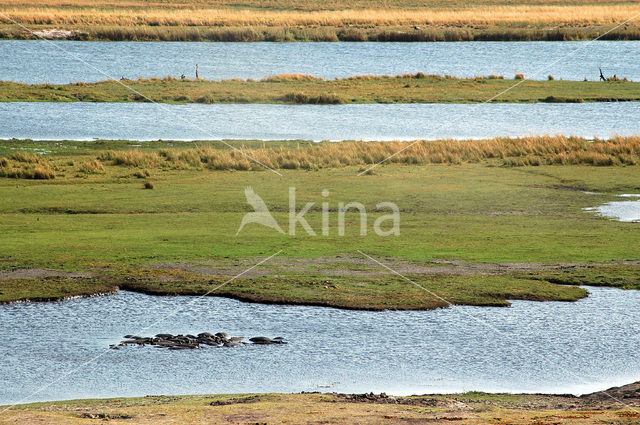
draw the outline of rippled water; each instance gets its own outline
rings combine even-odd
[[[175,140],[234,139],[382,140],[404,140],[450,138],[458,139],[557,134],[607,138],[613,135],[640,135],[640,103],[532,104],[412,104],[298,105],[260,105],[256,104],[236,105],[160,105],[143,103],[0,103],[0,138],[63,139],[83,140],[96,138],[142,140],[170,139]]]
[[[557,78],[598,80],[600,66],[606,74],[640,80],[640,41],[556,42],[466,42],[444,43],[247,43],[131,42],[17,41],[0,41],[0,79],[31,83],[64,83],[82,81],[159,76],[184,74],[193,78],[195,65],[199,63],[200,77],[208,79],[241,78],[258,78],[281,73],[304,73],[329,78],[368,74],[396,74],[421,72],[462,76],[486,75],[494,73],[513,79],[514,73],[524,73],[527,78],[544,79],[551,73]]]
[[[595,207],[583,208],[587,211],[594,211],[600,215],[622,222],[640,222],[640,199],[627,200],[621,201],[613,201],[600,206]],[[640,198],[640,194],[624,194],[620,197],[629,198]]]
[[[467,390],[562,393],[585,393],[640,380],[640,323],[637,319],[640,291],[625,291],[607,288],[588,288],[592,295],[575,303],[514,301],[511,308],[479,307],[457,307],[432,311],[350,311],[328,308],[250,304],[222,298],[156,297],[126,292],[111,296],[70,300],[56,303],[17,304],[0,306],[0,359],[0,404],[22,401],[157,394],[324,391],[354,392],[377,391],[400,394],[468,391]],[[241,347],[229,349],[209,347],[198,350],[172,351],[147,347],[130,347],[110,351],[107,345],[119,342],[125,334],[196,333],[203,331],[225,331],[235,336],[280,335],[290,341],[290,345]],[[182,309],[175,317],[153,325],[176,308]],[[60,380],[31,397],[33,392],[56,379]],[[494,330],[481,323],[490,323]]]

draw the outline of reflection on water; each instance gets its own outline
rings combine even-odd
[[[49,382],[79,367],[74,373],[28,400],[125,396],[161,394],[327,391],[352,392],[384,391],[394,394],[456,392],[469,390],[558,393],[584,393],[640,380],[639,342],[640,324],[635,313],[640,302],[640,292],[603,288],[588,288],[592,295],[575,303],[514,301],[511,308],[461,306],[431,311],[351,311],[317,307],[250,304],[222,298],[195,298],[178,296],[156,297],[126,292],[111,296],[77,299],[55,303],[16,304],[0,306],[0,359],[0,404],[15,402]],[[251,346],[229,349],[209,347],[198,350],[172,351],[136,346],[113,351],[107,348],[128,333],[152,335],[160,332],[194,334],[204,331],[224,331],[236,336],[281,335],[291,342],[287,345]],[[177,307],[185,309],[169,320],[152,325]],[[82,364],[100,355],[98,361]],[[480,322],[492,323],[493,330]]]

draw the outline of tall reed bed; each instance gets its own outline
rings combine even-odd
[[[570,41],[585,40],[600,36],[604,40],[640,40],[640,27],[631,25],[622,27],[603,35],[605,24],[593,26],[584,25],[552,27],[543,27],[510,25],[426,26],[419,28],[377,26],[373,24],[358,26],[343,25],[338,26],[174,26],[128,25],[79,25],[63,25],[73,30],[68,39],[77,40],[144,41],[200,41],[223,42],[257,42],[261,41],[276,42],[307,41],[334,42],[338,41],[361,42],[418,42],[457,41]],[[38,37],[16,26],[0,26],[0,38],[9,39],[30,39]],[[55,27],[63,26],[62,24],[46,24]]]
[[[377,163],[417,165],[477,163],[484,162],[495,165],[506,166],[545,165],[592,165],[596,166],[635,165],[640,163],[640,137],[617,137],[606,140],[587,141],[581,138],[558,136],[511,138],[459,141],[455,140],[421,141],[411,145],[407,142],[357,142],[325,143],[303,148],[293,148],[287,147],[232,150],[207,147],[182,150],[174,149],[164,149],[157,152],[131,151],[108,151],[99,158],[117,165],[138,167],[185,168],[202,168],[218,170],[256,170],[263,169],[256,161],[275,169],[313,169],[352,166],[366,167]]]
[[[152,26],[293,26],[297,25],[336,26],[363,25],[490,25],[514,23],[545,24],[571,24],[586,25],[622,22],[639,13],[640,5],[635,3],[612,5],[536,5],[463,7],[458,9],[392,9],[318,10],[314,11],[253,9],[228,9],[201,7],[178,9],[168,9],[157,7],[76,8],[72,7],[26,6],[2,6],[2,12],[23,24],[32,25],[108,25],[131,26],[147,25]]]
[[[575,137],[553,136],[543,137],[503,138],[464,141],[450,140],[407,142],[363,142],[351,141],[334,143],[328,142],[302,146],[293,143],[270,147],[268,141],[260,148],[247,148],[241,147],[237,149],[205,147],[183,148],[165,148],[158,150],[123,149],[102,151],[77,163],[57,156],[37,155],[27,152],[18,152],[0,158],[0,177],[28,179],[53,179],[57,175],[64,177],[68,171],[79,177],[95,174],[109,173],[108,167],[128,167],[135,170],[132,176],[145,179],[151,176],[150,170],[234,170],[238,171],[265,170],[262,164],[274,169],[297,169],[310,170],[346,167],[356,167],[362,171],[374,165],[401,164],[415,166],[427,166],[433,164],[455,165],[469,163],[481,163],[492,166],[584,165],[589,166],[632,166],[640,164],[640,137],[616,137],[606,140],[587,140]]]

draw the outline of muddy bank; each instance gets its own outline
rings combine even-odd
[[[578,396],[567,394],[514,394],[510,396],[520,396],[522,400],[516,408],[529,410],[536,409],[597,409],[632,406],[640,406],[640,381],[629,384]],[[373,393],[352,394],[334,393],[326,393],[341,402],[383,404],[393,404],[436,407],[469,410],[469,406],[462,402],[464,395],[452,395],[432,394],[404,397],[398,397],[384,393],[377,394]],[[473,401],[473,403],[494,404],[516,407],[515,403],[502,400],[498,402],[491,400]]]
[[[158,296],[217,296],[250,303],[331,307],[352,310],[380,311],[389,309],[408,310],[428,310],[456,305],[493,306],[509,306],[511,300],[552,301],[576,301],[588,296],[588,291],[577,286],[609,286],[625,289],[637,289],[640,281],[640,263],[636,261],[604,263],[474,263],[455,260],[410,261],[391,257],[382,260],[426,290],[407,283],[389,271],[362,258],[345,255],[307,259],[277,258],[263,268],[250,268],[259,259],[250,258],[229,262],[218,261],[157,263],[118,269],[97,269],[71,272],[40,268],[24,268],[0,271],[0,304],[22,301],[59,301],[74,297],[110,294],[122,290]],[[389,285],[393,285],[396,290],[389,292]],[[248,269],[239,279],[234,277]],[[434,297],[430,292],[437,293],[441,298]]]

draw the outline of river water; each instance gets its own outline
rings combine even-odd
[[[458,139],[555,134],[607,138],[613,135],[640,135],[640,103],[526,104],[393,104],[313,105],[262,105],[258,104],[222,105],[171,105],[143,103],[26,103],[0,103],[0,138],[21,138],[63,140],[90,140],[94,138],[111,139],[150,140],[257,139],[261,140],[290,139],[323,140],[404,140],[450,138]]]
[[[114,42],[28,41],[0,40],[0,79],[28,83],[59,83],[173,75],[194,77],[195,64],[199,64],[199,76],[206,79],[257,78],[283,73],[305,73],[327,78],[344,77],[366,74],[395,74],[422,72],[433,74],[448,74],[463,77],[496,73],[510,79],[518,72],[531,79],[546,79],[550,73],[556,78],[575,80],[598,80],[600,66],[606,74],[640,81],[640,41],[514,42],[394,43],[218,43],[196,42]]]
[[[55,399],[174,394],[318,391],[358,392],[383,391],[393,394],[416,394],[466,391],[470,390],[557,393],[586,393],[640,380],[640,323],[637,319],[640,292],[603,288],[589,288],[590,296],[575,303],[514,301],[511,308],[459,306],[431,311],[352,311],[318,307],[263,305],[211,297],[200,298],[179,296],[154,297],[125,291],[111,296],[75,299],[53,303],[31,303],[0,306],[0,359],[0,404]],[[225,331],[234,336],[284,336],[291,344],[177,351],[135,346],[109,351],[108,345],[119,342],[125,334],[196,333]],[[163,321],[163,317],[178,308],[178,314]]]

